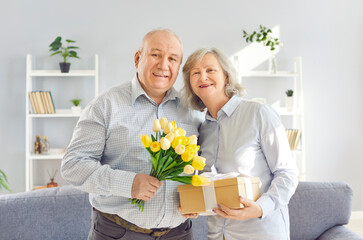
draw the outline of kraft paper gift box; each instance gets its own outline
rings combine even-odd
[[[243,204],[240,203],[239,196],[256,201],[260,196],[260,179],[257,177],[232,177],[234,178],[229,178],[212,181],[211,185],[203,187],[195,187],[191,185],[179,185],[178,188],[180,199],[181,210],[182,214],[194,213],[198,213],[201,215],[216,215],[212,211],[213,208],[217,208],[219,203],[233,209],[243,208]]]

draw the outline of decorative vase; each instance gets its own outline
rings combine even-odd
[[[275,54],[271,54],[271,58],[269,60],[269,71],[272,73],[276,73],[277,71],[277,62]]]
[[[291,97],[286,97],[286,109],[289,113],[290,112],[293,110],[294,106],[294,100],[293,96],[289,96]]]
[[[80,106],[72,106],[71,110],[72,108],[72,113],[77,115],[80,114],[81,114],[82,110]]]
[[[68,73],[70,68],[70,63],[60,62],[59,65],[60,65],[60,69],[62,73]]]
[[[54,178],[51,178],[51,182],[49,183],[47,183],[47,188],[58,187],[58,185],[55,181],[54,183]]]

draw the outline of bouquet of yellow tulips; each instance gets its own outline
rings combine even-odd
[[[141,135],[141,141],[143,145],[150,154],[152,163],[152,167],[149,175],[154,177],[161,181],[164,180],[171,180],[180,182],[186,184],[191,184],[195,186],[204,186],[210,183],[209,179],[198,175],[191,175],[197,170],[203,170],[206,159],[197,155],[199,148],[197,144],[197,135],[192,135],[186,138],[186,131],[183,129],[177,126],[175,121],[170,122],[164,117],[159,120],[155,119],[153,122],[153,130],[155,133],[155,137],[152,133],[150,138],[148,135]],[[141,212],[144,208],[144,202],[143,200],[132,198],[134,199],[129,199],[132,204],[136,204]],[[183,173],[188,175],[179,176]]]

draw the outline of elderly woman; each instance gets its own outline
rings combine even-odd
[[[215,48],[207,49],[203,48],[196,51],[189,57],[183,68],[183,73],[185,84],[183,91],[185,97],[192,108],[203,111],[207,108],[206,119],[200,129],[200,154],[207,159],[207,169],[214,169],[219,173],[238,172],[246,176],[259,177],[262,183],[261,190],[261,197],[256,201],[240,198],[240,202],[246,207],[239,209],[231,209],[221,204],[218,209],[212,209],[218,215],[208,217],[208,239],[222,239],[223,234],[226,240],[257,239],[274,239],[278,240],[289,239],[289,226],[288,203],[298,184],[296,164],[292,158],[285,130],[277,113],[268,105],[242,99],[243,89],[237,82],[235,71],[227,57]]]

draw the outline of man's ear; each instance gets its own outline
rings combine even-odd
[[[140,59],[140,58],[141,53],[139,49],[135,54],[134,57],[134,63],[136,68],[138,68],[139,63]]]

